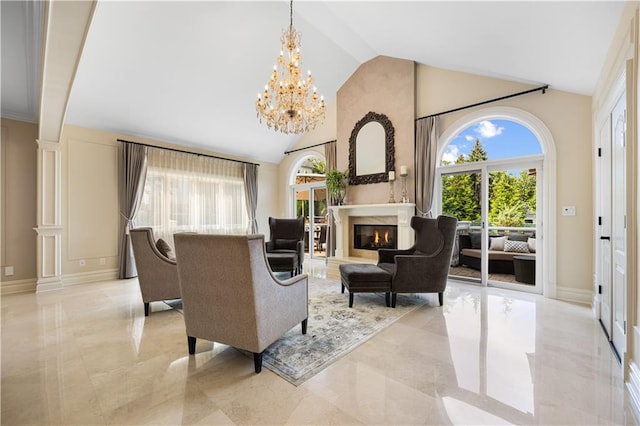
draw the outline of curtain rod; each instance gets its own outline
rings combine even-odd
[[[421,117],[416,119],[416,121],[419,120],[438,116],[443,115],[478,106],[499,101],[539,91],[541,91],[544,95],[549,87],[549,85],[545,85],[537,88],[532,89],[496,98],[472,104],[442,112]]]
[[[287,155],[291,153],[300,151],[315,147],[321,146],[334,142],[336,142],[336,140],[332,140],[326,142],[320,143],[313,145],[292,150],[288,151],[285,151],[284,154]]]
[[[117,139],[118,142],[128,143],[150,147],[160,149],[177,152],[206,157],[218,159],[235,162],[246,164],[250,164],[260,166],[260,164],[246,161],[232,159],[218,156],[199,153],[183,150],[165,147],[137,142],[129,141],[121,139]]]

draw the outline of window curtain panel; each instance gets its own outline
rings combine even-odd
[[[416,123],[416,142],[415,165],[416,209],[419,216],[428,217],[432,217],[433,194],[434,190],[436,164],[437,148],[439,133],[439,116],[418,120]]]
[[[137,276],[137,271],[129,232],[140,206],[142,199],[147,169],[147,146],[123,142],[120,149],[119,185],[120,207],[121,222],[120,239],[119,279],[132,278]]]
[[[328,142],[324,147],[326,164],[326,170],[328,171],[333,169],[337,169],[337,141]],[[335,223],[333,217],[329,210],[327,222],[329,227],[327,234],[328,235],[327,242],[327,257],[334,256],[335,254]],[[332,198],[327,194],[327,205],[332,205]]]
[[[173,247],[173,234],[180,232],[214,233],[221,234],[245,234],[249,224],[245,200],[245,186],[243,178],[243,163],[150,147],[148,151],[148,170],[142,203],[135,221],[136,226],[148,226],[153,228],[155,237],[163,239]]]
[[[243,174],[245,190],[245,201],[248,214],[249,224],[247,230],[248,234],[258,234],[258,226],[256,216],[258,192],[257,179],[258,166],[254,164],[245,163],[243,169],[244,174]]]

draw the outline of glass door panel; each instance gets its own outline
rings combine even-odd
[[[327,241],[327,220],[328,216],[327,203],[327,191],[325,187],[316,187],[312,189],[313,205],[311,223],[313,223],[313,242],[312,257],[326,257]]]
[[[537,197],[538,173],[535,167],[531,168],[519,167],[520,168],[496,170],[489,172],[489,209],[488,213],[489,255],[489,281],[493,284],[509,284],[523,286],[535,287],[536,267],[535,241],[537,222]]]
[[[305,253],[309,253],[310,248],[309,243],[309,236],[310,206],[311,190],[307,188],[305,189],[295,189],[295,212],[297,218],[303,217],[305,224],[305,228],[304,249]]]
[[[450,276],[460,279],[476,282],[482,282],[483,260],[483,249],[486,244],[485,238],[483,238],[482,219],[482,174],[479,170],[469,172],[441,174],[442,214],[455,217],[459,222],[450,271]]]
[[[327,223],[327,191],[325,186],[313,186],[294,189],[295,199],[295,206],[296,218],[304,217],[305,227],[304,250],[311,258],[316,257],[326,257]]]

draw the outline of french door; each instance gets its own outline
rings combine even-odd
[[[627,200],[626,113],[626,93],[624,88],[625,74],[618,82],[619,86],[598,128],[598,156],[596,162],[596,203],[597,207],[596,248],[596,290],[599,300],[599,318],[606,334],[619,358],[623,358],[626,351],[627,335],[627,252],[626,223]]]
[[[466,163],[445,166],[438,168],[435,193],[440,195],[435,206],[437,212],[459,218],[458,229],[450,273],[451,278],[480,284],[538,293],[542,293],[542,227],[538,220],[538,212],[542,212],[542,156],[531,156],[517,159]]]
[[[612,341],[619,355],[626,353],[626,306],[627,302],[626,289],[627,272],[626,267],[627,262],[626,237],[626,96],[621,96],[612,113],[612,138],[612,210],[611,245],[613,266],[612,271],[613,287],[611,304],[612,308],[613,330]]]
[[[296,217],[303,217],[305,220],[305,252],[312,258],[326,258],[327,244],[327,235],[328,231],[327,224],[327,191],[324,183],[316,184],[296,185],[293,189],[294,211]]]

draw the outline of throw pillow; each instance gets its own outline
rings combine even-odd
[[[527,235],[514,233],[509,235],[508,239],[514,241],[522,241],[527,242],[529,237]]]
[[[481,243],[481,233],[479,232],[470,232],[469,235],[472,249],[480,249],[482,244]]]
[[[157,249],[159,250],[162,255],[170,259],[171,260],[175,260],[175,255],[173,251],[173,250],[168,243],[161,238],[157,240],[156,245]]]
[[[528,238],[528,246],[529,252],[534,253],[536,252],[536,239],[534,238]]]
[[[507,252],[525,253],[529,253],[528,245],[528,241],[520,241],[506,240],[504,244],[504,251]]]
[[[505,249],[505,240],[506,242],[508,237],[504,236],[502,237],[491,237],[490,240],[490,245],[489,250],[500,251],[504,251]]]

